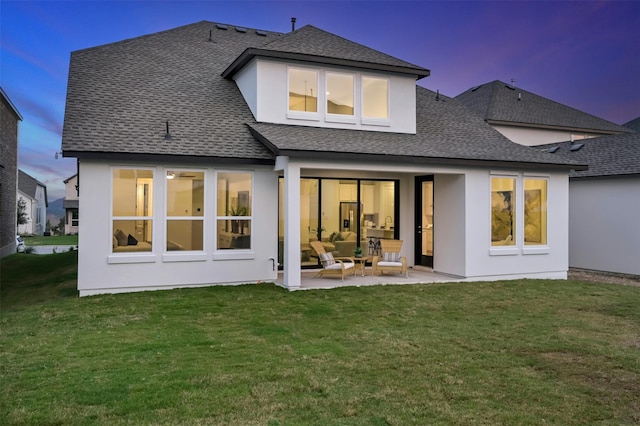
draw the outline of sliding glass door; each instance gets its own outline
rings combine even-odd
[[[399,182],[394,180],[371,180],[320,178],[300,178],[300,247],[302,267],[317,267],[319,263],[318,256],[308,243],[317,240],[322,241],[325,251],[333,253],[337,257],[352,257],[357,246],[362,248],[365,255],[376,254],[377,241],[382,238],[396,239],[399,231],[396,225],[398,188]],[[279,262],[281,266],[287,261],[283,257],[284,235],[284,220],[283,216],[284,198],[283,190],[284,186],[283,178],[280,178],[279,211]]]

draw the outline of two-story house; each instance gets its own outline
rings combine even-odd
[[[17,191],[17,183],[18,169],[17,164],[19,123],[23,118],[4,90],[0,86],[0,258],[7,256],[16,252],[16,212],[15,195]]]
[[[523,145],[532,146],[564,141],[576,141],[595,137],[629,133],[630,129],[525,90],[519,87],[498,80],[474,87],[458,95],[456,99],[472,110],[489,124],[512,141]]]
[[[78,196],[79,188],[78,174],[77,173],[63,181],[65,185],[65,197],[63,201],[63,207],[65,211],[65,227],[64,231],[65,235],[76,234],[78,233],[79,225],[79,200]]]
[[[321,239],[333,252],[348,233],[357,246],[382,238],[403,239],[402,253],[412,267],[425,266],[442,273],[473,280],[513,278],[567,278],[568,177],[570,169],[584,168],[575,162],[513,143],[455,100],[415,85],[417,80],[429,76],[429,70],[310,26],[284,34],[204,21],[162,32],[71,53],[71,59],[62,149],[65,156],[78,157],[81,178],[78,284],[80,295],[277,280],[278,266],[284,270],[282,285],[292,291],[301,287],[301,270],[320,265],[309,249],[309,242]]]
[[[18,180],[17,203],[23,202],[25,207],[26,219],[26,223],[18,225],[18,233],[21,235],[43,235],[46,228],[46,209],[48,205],[47,192],[46,185],[19,169],[18,174]]]

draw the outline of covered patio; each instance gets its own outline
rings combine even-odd
[[[344,287],[353,287],[379,285],[397,285],[427,283],[459,282],[467,280],[462,277],[458,277],[437,273],[428,268],[417,267],[409,269],[408,278],[402,274],[390,274],[371,276],[371,267],[366,267],[364,277],[359,270],[355,275],[350,275],[342,281],[339,277],[334,277],[316,276],[319,270],[303,270],[301,273],[301,283],[300,290],[329,289]],[[284,282],[283,271],[279,272],[276,284],[285,287]]]

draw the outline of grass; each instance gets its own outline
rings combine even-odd
[[[24,241],[27,246],[48,245],[78,245],[78,234],[74,235],[50,236],[35,236],[23,237]]]
[[[2,349],[0,415],[5,424],[219,424],[258,425],[553,424],[638,424],[640,418],[640,288],[573,281],[533,281],[364,287],[289,293],[272,285],[219,287],[98,296],[79,299],[71,296],[75,283],[70,277],[77,252],[43,256],[10,256],[2,261],[2,311],[0,318]],[[21,273],[48,261],[48,278]]]

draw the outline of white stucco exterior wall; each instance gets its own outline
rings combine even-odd
[[[570,181],[569,208],[569,262],[571,267],[629,274],[640,275],[640,176],[587,179],[574,179]]]
[[[81,296],[96,294],[189,287],[204,285],[255,283],[261,281],[274,281],[277,277],[277,272],[273,267],[277,257],[277,203],[278,196],[277,176],[270,167],[240,169],[169,164],[155,165],[151,167],[154,171],[153,226],[153,253],[112,253],[111,214],[111,165],[83,160],[80,165],[82,180],[79,209],[83,213],[79,234],[78,288]],[[205,169],[205,236],[203,252],[164,252],[165,172],[166,168]],[[227,250],[215,252],[215,191],[216,187],[215,174],[217,170],[254,172],[252,193],[253,205],[251,250]],[[112,166],[150,168],[143,165],[131,163],[119,163]]]
[[[367,130],[414,134],[416,130],[415,116],[416,106],[416,90],[414,78],[397,75],[371,72],[351,72],[339,68],[308,66],[297,63],[289,63],[263,59],[256,59],[249,64],[234,78],[256,121],[272,123],[346,129]],[[288,66],[314,70],[319,72],[318,87],[319,94],[326,93],[325,80],[325,71],[347,72],[355,75],[355,119],[353,123],[336,122],[326,116],[326,107],[323,96],[318,97],[318,113],[310,119],[292,118],[288,111]],[[389,123],[382,125],[366,124],[359,118],[362,107],[360,80],[363,75],[389,79]]]

